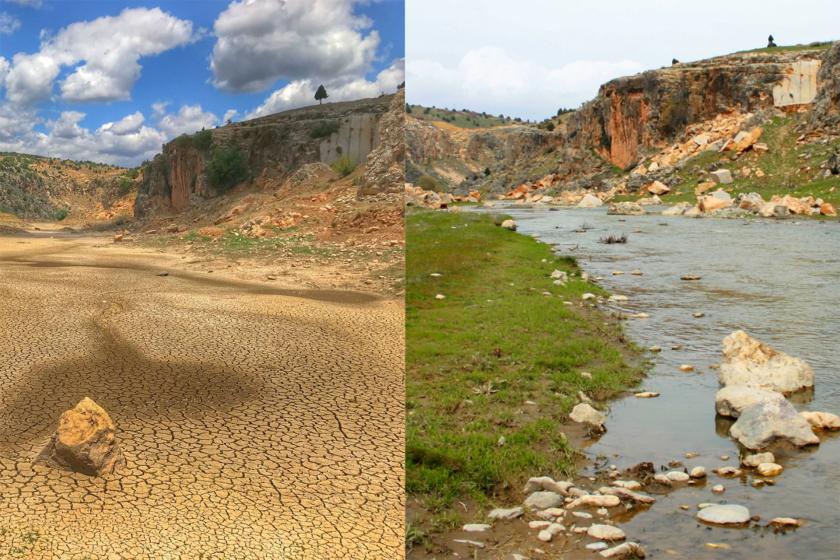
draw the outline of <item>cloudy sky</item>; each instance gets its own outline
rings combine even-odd
[[[13,151],[129,165],[134,165],[160,151],[161,144],[182,133],[190,133],[231,120],[240,120],[315,103],[313,96],[318,84],[325,84],[331,102],[391,93],[404,78],[404,3],[400,0],[227,0],[125,2],[121,0],[0,0],[0,151]]]
[[[763,46],[771,32],[780,45],[840,39],[840,3],[835,0],[798,0],[794,3],[777,0],[706,0],[702,2],[675,2],[671,0],[606,0],[584,2],[563,0],[408,0],[406,14],[407,93],[409,102],[451,108],[465,108],[538,120],[556,113],[559,107],[575,108],[595,95],[600,84],[618,76],[669,65],[673,57],[685,62]]]

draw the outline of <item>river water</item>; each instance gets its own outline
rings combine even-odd
[[[605,209],[563,209],[559,211],[510,207],[503,210],[518,222],[519,231],[553,245],[558,254],[572,256],[611,293],[627,295],[630,300],[613,307],[629,313],[646,312],[650,318],[627,320],[626,331],[640,347],[662,346],[641,388],[662,393],[655,399],[624,398],[611,404],[606,434],[588,448],[587,453],[623,468],[645,460],[660,465],[679,459],[688,467],[703,465],[710,474],[705,484],[676,490],[621,526],[631,540],[641,541],[653,558],[777,558],[840,559],[840,434],[821,433],[822,444],[811,449],[776,454],[785,469],[773,486],[752,487],[750,474],[740,479],[722,479],[711,473],[712,468],[739,463],[739,447],[728,437],[728,422],[715,416],[714,397],[718,389],[717,372],[709,367],[720,362],[723,337],[739,328],[787,353],[805,359],[815,371],[814,394],[791,398],[798,409],[840,413],[840,320],[837,313],[840,296],[840,222],[700,219],[660,216],[607,216]],[[761,517],[762,525],[777,515],[802,519],[803,527],[783,534],[767,529],[710,528],[695,521],[696,505],[703,502],[742,504]],[[629,236],[627,244],[604,245],[597,240],[608,233],[624,233]],[[727,489],[722,495],[711,493],[711,487],[721,482]],[[685,273],[701,276],[699,281],[680,281]],[[681,373],[680,364],[694,365],[695,373]],[[724,543],[727,548],[708,548],[705,543]],[[697,458],[685,459],[685,452],[700,453]],[[643,272],[642,276],[628,274],[636,268]],[[693,317],[694,312],[706,313],[701,319]],[[574,232],[585,225],[585,233]]]

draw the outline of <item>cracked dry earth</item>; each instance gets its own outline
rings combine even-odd
[[[402,303],[356,292],[289,290],[177,270],[178,258],[116,246],[104,237],[0,235],[0,554],[0,558],[152,558],[391,559],[403,556],[403,470],[404,420]],[[31,463],[56,427],[58,416],[87,395],[105,408],[114,420],[127,465],[117,473],[96,479]]]

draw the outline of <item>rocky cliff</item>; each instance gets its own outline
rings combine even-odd
[[[624,170],[635,165],[644,151],[650,148],[660,147],[673,140],[690,124],[712,119],[719,114],[733,112],[746,113],[775,108],[791,110],[812,104],[818,92],[818,77],[824,59],[834,49],[828,50],[822,45],[790,50],[776,49],[734,54],[691,63],[679,63],[672,66],[610,81],[601,87],[597,97],[586,104],[571,117],[569,125],[569,138],[578,145],[593,147],[601,157]]]
[[[344,165],[346,169],[367,164],[370,155],[374,158],[375,170],[367,169],[362,181],[364,193],[393,192],[401,188],[402,176],[396,177],[396,160],[401,157],[395,139],[402,136],[404,94],[400,93],[372,99],[317,105],[241,122],[175,139],[163,147],[163,151],[143,168],[143,178],[136,200],[135,215],[139,217],[184,211],[196,202],[213,198],[240,184],[249,184],[258,188],[276,188],[305,165],[316,163]]]
[[[762,126],[779,117],[788,124],[771,126],[775,146],[783,144],[777,129],[796,138],[806,133],[813,137],[840,132],[840,42],[742,52],[701,61],[684,63],[613,80],[601,86],[597,96],[574,112],[550,119],[540,127],[525,125],[466,130],[445,122],[422,121],[410,116],[405,130],[408,153],[407,180],[423,186],[463,194],[472,190],[494,193],[508,192],[519,183],[544,189],[574,191],[623,189],[629,186],[631,191],[656,180],[679,183],[678,171],[688,159],[710,150],[722,150],[729,141],[735,149],[735,158],[757,141]]]

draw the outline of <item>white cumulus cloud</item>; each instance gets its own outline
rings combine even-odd
[[[279,79],[292,80],[336,81],[366,74],[375,56],[380,40],[378,31],[370,29],[372,23],[369,19],[353,14],[353,0],[241,0],[232,2],[219,16],[214,24],[214,31],[217,38],[211,58],[214,85],[222,89],[236,91],[258,91],[269,87]]]
[[[363,77],[359,77],[324,83],[328,96],[328,101],[344,101],[377,96],[383,93],[394,93],[398,85],[405,80],[405,59],[399,59],[380,72],[372,82]],[[248,114],[246,118],[253,118],[313,104],[315,93],[320,83],[311,79],[293,81],[275,91],[266,99],[264,103]]]
[[[451,65],[428,59],[410,59],[407,70],[407,94],[411,103],[461,109],[465,108],[493,113],[539,119],[555,114],[559,107],[573,108],[594,96],[600,84],[618,76],[635,73],[642,69],[642,64],[631,60],[578,60],[552,67],[511,56],[504,49],[496,47],[484,47],[471,50]]]
[[[12,34],[20,28],[21,22],[16,18],[10,14],[4,12],[0,12],[0,35],[8,34]]]
[[[5,81],[7,99],[20,105],[51,97],[54,83],[63,67],[72,67],[72,72],[59,84],[62,98],[69,101],[108,101],[130,99],[131,89],[142,71],[139,61],[142,57],[155,55],[188,43],[194,38],[192,23],[175,17],[158,9],[135,8],[123,10],[118,16],[104,16],[90,21],[76,22],[62,29],[54,36],[44,35],[38,53],[15,53]]]

